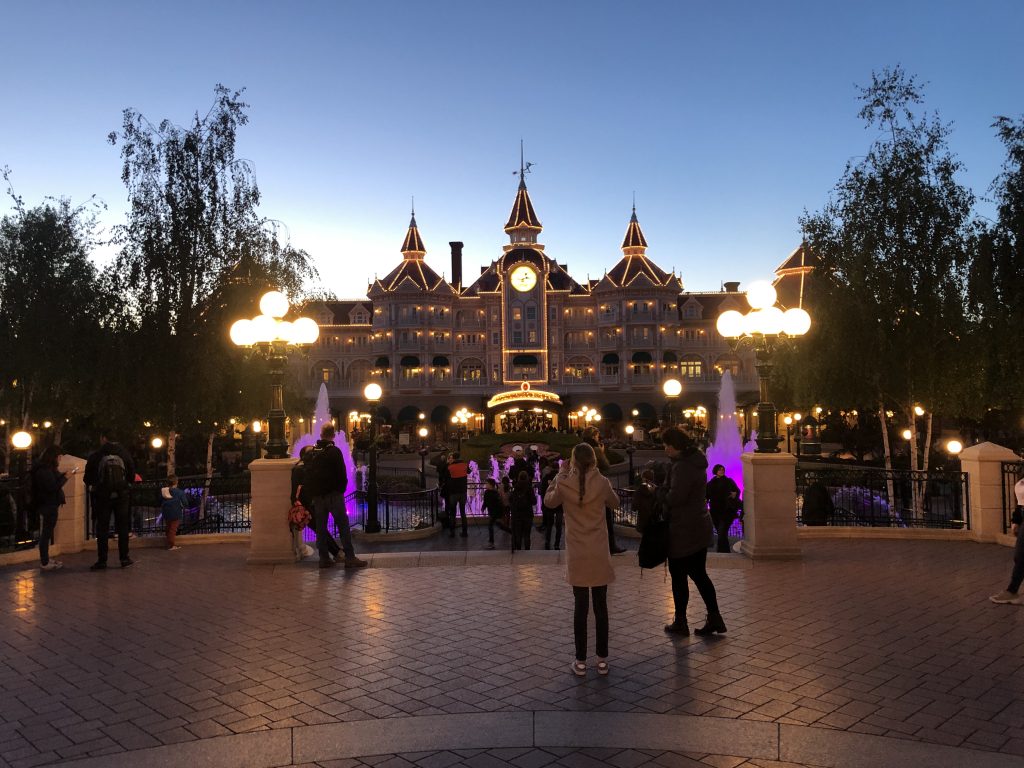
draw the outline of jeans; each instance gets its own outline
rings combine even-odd
[[[678,620],[685,621],[689,595],[687,578],[692,579],[706,606],[708,615],[716,616],[720,614],[715,588],[706,570],[707,547],[696,552],[681,558],[669,558],[668,563],[671,576],[675,615]]]
[[[325,495],[316,497],[313,501],[317,548],[321,560],[329,560],[332,551],[337,544],[332,548],[333,538],[328,529],[329,516],[333,516],[341,542],[341,547],[347,559],[355,556],[345,502],[345,495],[341,490]]]
[[[54,532],[58,517],[58,505],[40,507],[39,513],[41,517],[41,528],[39,536],[39,547],[40,561],[41,565],[47,565],[49,561],[49,548]]]
[[[731,553],[728,535],[729,528],[736,516],[731,510],[713,510],[711,514],[717,536],[717,546],[716,551],[720,553]]]
[[[551,549],[551,542],[552,528],[554,528],[554,549],[559,550],[562,536],[564,521],[564,513],[562,508],[550,509],[551,517],[551,521],[545,523],[545,549]],[[545,515],[549,510],[549,508],[544,507]]]
[[[1014,565],[1009,585],[1007,588],[1008,592],[1017,593],[1024,578],[1024,524],[1018,527],[1017,539],[1014,551]]]
[[[511,521],[513,544],[513,550],[523,549],[530,550],[531,546],[531,533],[533,525],[533,516],[520,515],[522,516],[513,516]]]
[[[575,603],[574,610],[574,631],[576,659],[580,661],[585,661],[587,657],[587,640],[589,603],[592,597],[595,618],[596,632],[596,653],[599,658],[607,658],[608,651],[609,622],[607,604],[607,585],[589,588],[573,586],[573,591]]]
[[[113,513],[118,542],[119,559],[123,563],[129,559],[129,537],[131,522],[128,494],[125,492],[119,497],[112,499],[100,499],[94,494],[92,498],[92,506],[97,544],[98,563],[106,564],[108,559],[110,520]]]
[[[461,511],[462,530],[464,534],[468,531],[466,511],[467,496],[460,494],[454,494],[448,497],[448,502],[446,507],[448,516],[448,527],[452,535],[454,535],[456,520],[456,508]]]

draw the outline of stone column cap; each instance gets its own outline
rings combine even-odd
[[[983,442],[964,449],[960,454],[961,460],[986,461],[1019,461],[1022,459],[1018,455],[1008,448],[991,442]]]

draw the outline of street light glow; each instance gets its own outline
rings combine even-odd
[[[428,428],[424,427],[420,427],[422,428],[419,428],[418,433],[421,438],[426,438],[429,433],[429,432]]]
[[[26,450],[32,445],[33,439],[31,434],[25,431],[17,431],[11,437],[11,443],[14,448],[20,450]]]
[[[777,293],[775,288],[767,281],[754,281],[750,286],[746,294],[747,301],[753,310],[764,310],[774,305],[777,300]]]
[[[382,387],[373,381],[365,386],[363,392],[365,399],[371,402],[376,402],[380,400],[383,393]]]
[[[287,313],[289,304],[286,295],[279,291],[269,291],[262,296],[259,303],[260,311],[265,315],[274,318],[281,318]]]
[[[904,439],[909,441],[912,437],[912,431],[908,428],[903,430],[901,434]]]
[[[663,384],[663,392],[668,397],[678,397],[682,390],[682,384],[677,379],[669,378]]]
[[[958,455],[963,449],[963,445],[960,441],[955,439],[950,439],[946,444],[946,450],[949,454],[954,455]]]
[[[164,443],[161,437],[154,437],[151,441],[151,447],[155,450],[160,450],[163,446]]]
[[[625,433],[628,435],[632,435],[635,431],[635,427],[631,424],[627,424],[625,427]]]

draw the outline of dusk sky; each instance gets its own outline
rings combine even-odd
[[[926,82],[927,106],[955,125],[950,145],[967,167],[961,180],[982,197],[998,171],[1004,155],[991,127],[994,116],[1024,114],[1024,2],[681,2],[177,2],[8,2],[3,13],[5,85],[0,128],[0,164],[11,167],[15,189],[32,206],[51,194],[81,202],[94,193],[108,204],[106,226],[122,222],[126,203],[118,148],[104,141],[130,105],[156,123],[167,117],[182,125],[212,105],[214,84],[245,89],[251,123],[241,129],[239,155],[252,161],[263,196],[262,214],[285,223],[294,245],[312,253],[325,286],[342,297],[364,296],[368,281],[398,265],[412,195],[429,265],[451,277],[448,240],[464,240],[467,277],[499,256],[517,183],[520,138],[534,170],[527,178],[547,252],[580,280],[599,276],[617,262],[633,199],[655,263],[680,274],[687,290],[718,290],[722,281],[764,279],[799,244],[799,214],[822,207],[848,160],[863,154],[873,137],[857,118],[856,84],[868,84],[872,70],[899,64]]]

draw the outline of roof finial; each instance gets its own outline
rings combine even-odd
[[[520,170],[512,175],[518,175],[520,178],[520,188],[525,190],[525,174],[531,172],[531,168],[534,163],[529,162],[525,162],[524,157],[523,141],[521,138],[521,161]]]
[[[415,214],[415,202],[414,195],[412,195],[411,198],[411,214],[414,218]]]
[[[636,194],[634,189],[633,194],[633,198],[632,209],[634,215],[636,211]]]

